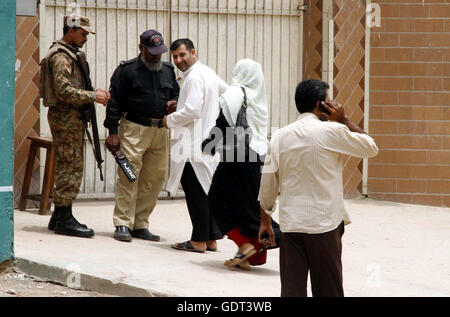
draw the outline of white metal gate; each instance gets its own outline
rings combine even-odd
[[[238,59],[251,58],[260,63],[264,72],[270,109],[272,130],[281,127],[295,120],[297,113],[294,102],[295,85],[301,80],[302,58],[302,12],[300,8],[304,0],[77,0],[41,0],[40,11],[40,53],[42,59],[51,44],[62,36],[63,17],[71,3],[76,3],[81,9],[81,13],[89,18],[97,35],[90,35],[84,49],[91,67],[91,76],[94,87],[108,89],[111,75],[120,61],[134,58],[138,53],[139,35],[146,30],[154,28],[161,32],[167,44],[179,38],[188,37],[195,43],[201,61],[212,68],[228,83],[231,79],[232,70]],[[80,197],[101,198],[113,196],[116,168],[112,156],[103,149],[105,182],[100,181],[90,146],[87,144],[85,151],[86,160],[84,177]],[[108,135],[102,124],[105,116],[105,109],[98,105],[97,110],[100,137],[104,140]],[[41,135],[50,135],[46,117],[47,113],[46,108],[41,107]],[[170,53],[163,56],[166,61],[170,61]]]

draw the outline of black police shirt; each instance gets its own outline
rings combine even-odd
[[[117,134],[118,130],[119,122],[123,114],[127,113],[133,117],[161,119],[168,114],[167,107],[167,101],[172,100],[177,100],[179,93],[179,86],[175,76],[173,65],[164,61],[161,71],[152,72],[147,69],[141,60],[140,54],[138,57],[122,63],[115,71],[111,79],[110,91],[111,97],[106,110],[106,118],[104,122],[104,126],[109,129],[110,134]]]

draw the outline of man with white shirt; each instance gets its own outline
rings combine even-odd
[[[261,208],[261,217],[260,240],[263,233],[268,233],[269,238],[263,241],[268,245],[274,245],[274,235],[270,220],[270,214],[274,212],[276,200],[279,192],[279,219],[282,233],[280,239],[280,263],[281,297],[306,297],[308,271],[311,271],[312,296],[339,297],[344,296],[341,258],[343,227],[351,222],[344,205],[343,195],[342,172],[343,164],[342,155],[349,155],[357,157],[372,157],[378,154],[378,149],[373,139],[345,115],[343,106],[329,100],[327,83],[317,80],[304,80],[297,86],[295,98],[296,105],[300,115],[297,121],[277,131],[273,134],[266,158],[262,176],[259,197]]]
[[[164,117],[163,122],[165,127],[174,131],[175,142],[171,150],[171,162],[170,173],[166,188],[172,195],[176,194],[180,181],[184,190],[187,204],[193,228],[191,239],[184,242],[170,245],[176,249],[195,252],[215,251],[217,247],[216,239],[221,239],[222,235],[213,219],[208,206],[207,196],[215,170],[218,164],[217,158],[202,154],[201,147],[203,140],[207,138],[211,129],[215,126],[215,121],[219,114],[219,97],[228,87],[226,83],[218,77],[213,70],[199,62],[192,41],[188,39],[178,39],[170,47],[175,65],[182,71],[184,75],[178,103],[169,106],[176,107],[176,111]]]

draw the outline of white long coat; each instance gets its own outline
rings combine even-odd
[[[194,171],[205,193],[208,194],[214,173],[217,167],[219,160],[217,156],[213,157],[202,153],[201,146],[203,140],[207,138],[211,129],[215,126],[215,122],[220,112],[219,101],[219,97],[229,87],[213,70],[198,61],[185,72],[176,111],[167,117],[167,124],[169,128],[173,130],[175,141],[171,148],[170,171],[169,177],[167,182],[166,189],[172,196],[177,193],[185,163],[188,161],[192,164]]]

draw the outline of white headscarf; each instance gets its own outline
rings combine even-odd
[[[264,155],[267,151],[268,145],[267,135],[269,119],[265,85],[263,73],[260,64],[250,59],[243,59],[238,61],[233,70],[233,77],[231,85],[221,97],[219,102],[228,123],[231,127],[235,126],[237,116],[243,102],[244,95],[240,87],[244,87],[247,95],[247,121],[252,131],[252,135],[250,143],[250,147],[260,155]]]

